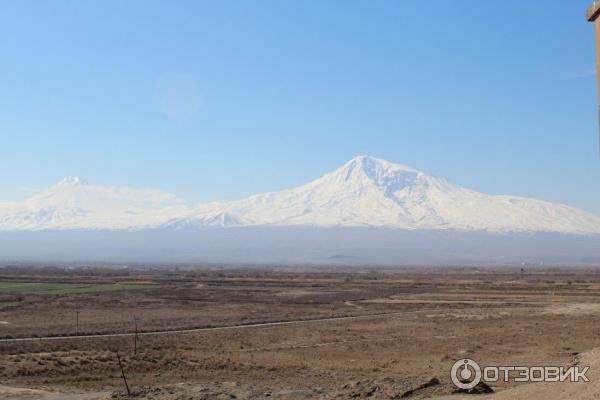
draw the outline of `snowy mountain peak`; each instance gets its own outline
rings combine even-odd
[[[410,167],[363,155],[354,158],[336,170],[300,187],[279,192],[256,195],[244,200],[196,207],[194,215],[185,219],[185,225],[213,225],[220,215],[225,215],[236,224],[228,224],[227,220],[221,220],[225,226],[245,226],[264,225],[287,226],[292,225],[389,227],[399,229],[434,229],[477,230],[500,232],[535,231],[579,233],[600,233],[600,217],[567,206],[535,200],[504,196],[491,196],[463,188]]]
[[[136,229],[159,225],[167,220],[180,216],[185,203],[168,193],[153,189],[142,189],[122,187],[99,186],[86,183],[77,177],[67,177],[58,183],[20,202],[0,203],[0,230],[88,229]]]
[[[401,173],[407,173],[413,175],[419,173],[415,169],[400,164],[396,164],[380,159],[368,156],[359,156],[354,158],[332,173],[335,176],[347,181],[354,181],[364,179],[369,179],[374,182],[380,182],[386,177]]]
[[[56,186],[72,186],[87,185],[87,182],[83,181],[80,177],[76,176],[67,176],[59,182]]]
[[[375,172],[387,171],[388,172],[405,172],[418,173],[419,171],[409,166],[404,165],[387,161],[388,160],[381,159],[366,155],[359,155],[346,163],[340,169],[344,170],[353,169],[359,169],[363,171],[367,174],[371,174]]]
[[[338,191],[351,192],[365,192],[365,190],[376,190],[383,193],[388,196],[398,191],[416,187],[420,185],[424,187],[437,179],[408,166],[389,162],[385,160],[367,156],[359,156],[351,160],[335,171],[314,182],[320,182],[322,186],[327,187],[329,191],[337,189]],[[440,185],[444,182],[442,180],[438,180]]]

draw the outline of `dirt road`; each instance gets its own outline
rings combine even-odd
[[[320,323],[346,321],[371,319],[373,318],[390,317],[418,313],[423,311],[407,311],[401,312],[373,314],[353,316],[307,319],[300,320],[282,321],[247,324],[241,324],[218,327],[208,327],[173,330],[160,330],[143,332],[139,332],[137,336],[150,336],[193,333],[227,330],[234,330],[291,325],[300,325]],[[35,337],[20,338],[0,339],[0,343],[35,342],[39,341],[99,338],[132,337],[136,335],[135,333],[116,333],[112,334],[101,334],[83,335],[61,336]]]

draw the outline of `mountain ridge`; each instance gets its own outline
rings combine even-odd
[[[99,229],[119,229],[138,230],[154,228],[269,226],[383,227],[407,230],[456,230],[502,232],[551,232],[575,234],[600,234],[600,217],[565,205],[520,197],[488,195],[464,188],[407,166],[372,157],[362,155],[352,159],[339,168],[303,185],[282,191],[257,194],[241,200],[192,205],[168,193],[153,189],[138,189],[92,185],[76,177],[67,177],[57,184],[21,202],[0,203],[0,230]]]

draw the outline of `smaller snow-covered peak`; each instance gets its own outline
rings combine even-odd
[[[59,182],[58,182],[57,186],[77,186],[86,185],[87,183],[77,176],[67,176]]]
[[[78,229],[127,229],[158,225],[171,219],[174,214],[185,213],[186,204],[174,195],[156,189],[104,186],[85,183],[79,177],[67,177],[55,185],[37,193],[25,200],[15,203],[0,203],[0,230]]]

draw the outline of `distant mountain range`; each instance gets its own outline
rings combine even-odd
[[[282,191],[255,195],[243,200],[192,205],[170,194],[157,190],[99,186],[85,183],[79,178],[70,177],[24,201],[0,203],[0,231],[94,230],[125,230],[129,231],[215,227],[342,227],[385,228],[399,230],[432,230],[504,233],[545,232],[582,235],[600,235],[600,217],[565,205],[518,197],[486,195],[461,187],[406,166],[367,156],[358,156],[338,169],[300,187]]]

